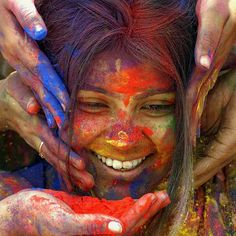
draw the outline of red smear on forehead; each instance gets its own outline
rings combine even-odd
[[[173,85],[173,80],[172,80],[168,78],[163,78],[163,76],[158,75],[158,73],[151,69],[147,67],[139,66],[134,66],[130,68],[123,69],[117,72],[109,74],[105,82],[105,87],[109,86],[109,91],[123,94],[129,97],[134,95],[138,93],[153,89],[166,90],[170,89]]]

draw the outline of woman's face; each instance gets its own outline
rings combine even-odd
[[[93,62],[84,86],[77,96],[77,105],[73,127],[74,133],[72,143],[73,148],[79,153],[83,152],[82,156],[86,156],[86,161],[89,169],[95,179],[95,185],[94,190],[97,196],[109,199],[117,199],[129,196],[136,198],[148,192],[154,191],[156,187],[167,175],[170,169],[171,163],[171,159],[175,145],[175,98],[174,81],[168,78],[165,78],[156,70],[147,64],[137,64],[129,57],[122,55],[122,53],[113,53],[112,52],[102,54]]]

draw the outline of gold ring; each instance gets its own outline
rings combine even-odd
[[[44,158],[44,157],[42,153],[39,153],[39,155],[43,160]]]
[[[42,147],[44,143],[42,140],[41,142],[38,149],[39,156],[42,158],[44,158],[41,152]]]

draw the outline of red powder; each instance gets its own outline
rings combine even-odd
[[[146,135],[151,136],[155,133],[149,128],[147,127],[144,127],[143,130]]]
[[[82,214],[96,214],[96,213],[108,215],[117,218],[121,218],[122,215],[134,205],[135,201],[131,197],[127,197],[121,200],[112,200],[100,199],[93,197],[84,196],[82,197],[80,196],[70,195],[67,193],[61,191],[45,190],[43,191],[59,199],[71,207],[71,208],[75,213]]]

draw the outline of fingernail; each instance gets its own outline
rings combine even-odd
[[[203,56],[201,56],[200,59],[200,64],[207,69],[209,69],[211,65],[211,60],[209,56],[207,55]]]
[[[108,229],[115,233],[122,233],[122,227],[120,223],[115,221],[111,221],[110,223],[109,221],[108,228]]]
[[[62,107],[64,112],[66,112],[66,105],[62,104],[61,104]]]
[[[161,200],[163,207],[169,205],[171,202],[170,198],[167,192],[164,190],[165,191],[161,191],[156,193],[159,199]]]
[[[78,158],[71,157],[73,160],[72,164],[75,166],[73,167],[75,167],[80,170],[81,170],[85,169],[85,165],[83,160],[77,157]]]
[[[37,40],[41,40],[45,38],[47,34],[47,30],[41,25],[36,25],[34,28],[34,39]]]
[[[38,104],[34,103],[30,103],[30,101],[27,105],[27,109],[28,113],[33,114],[31,115],[37,114],[40,108]]]

